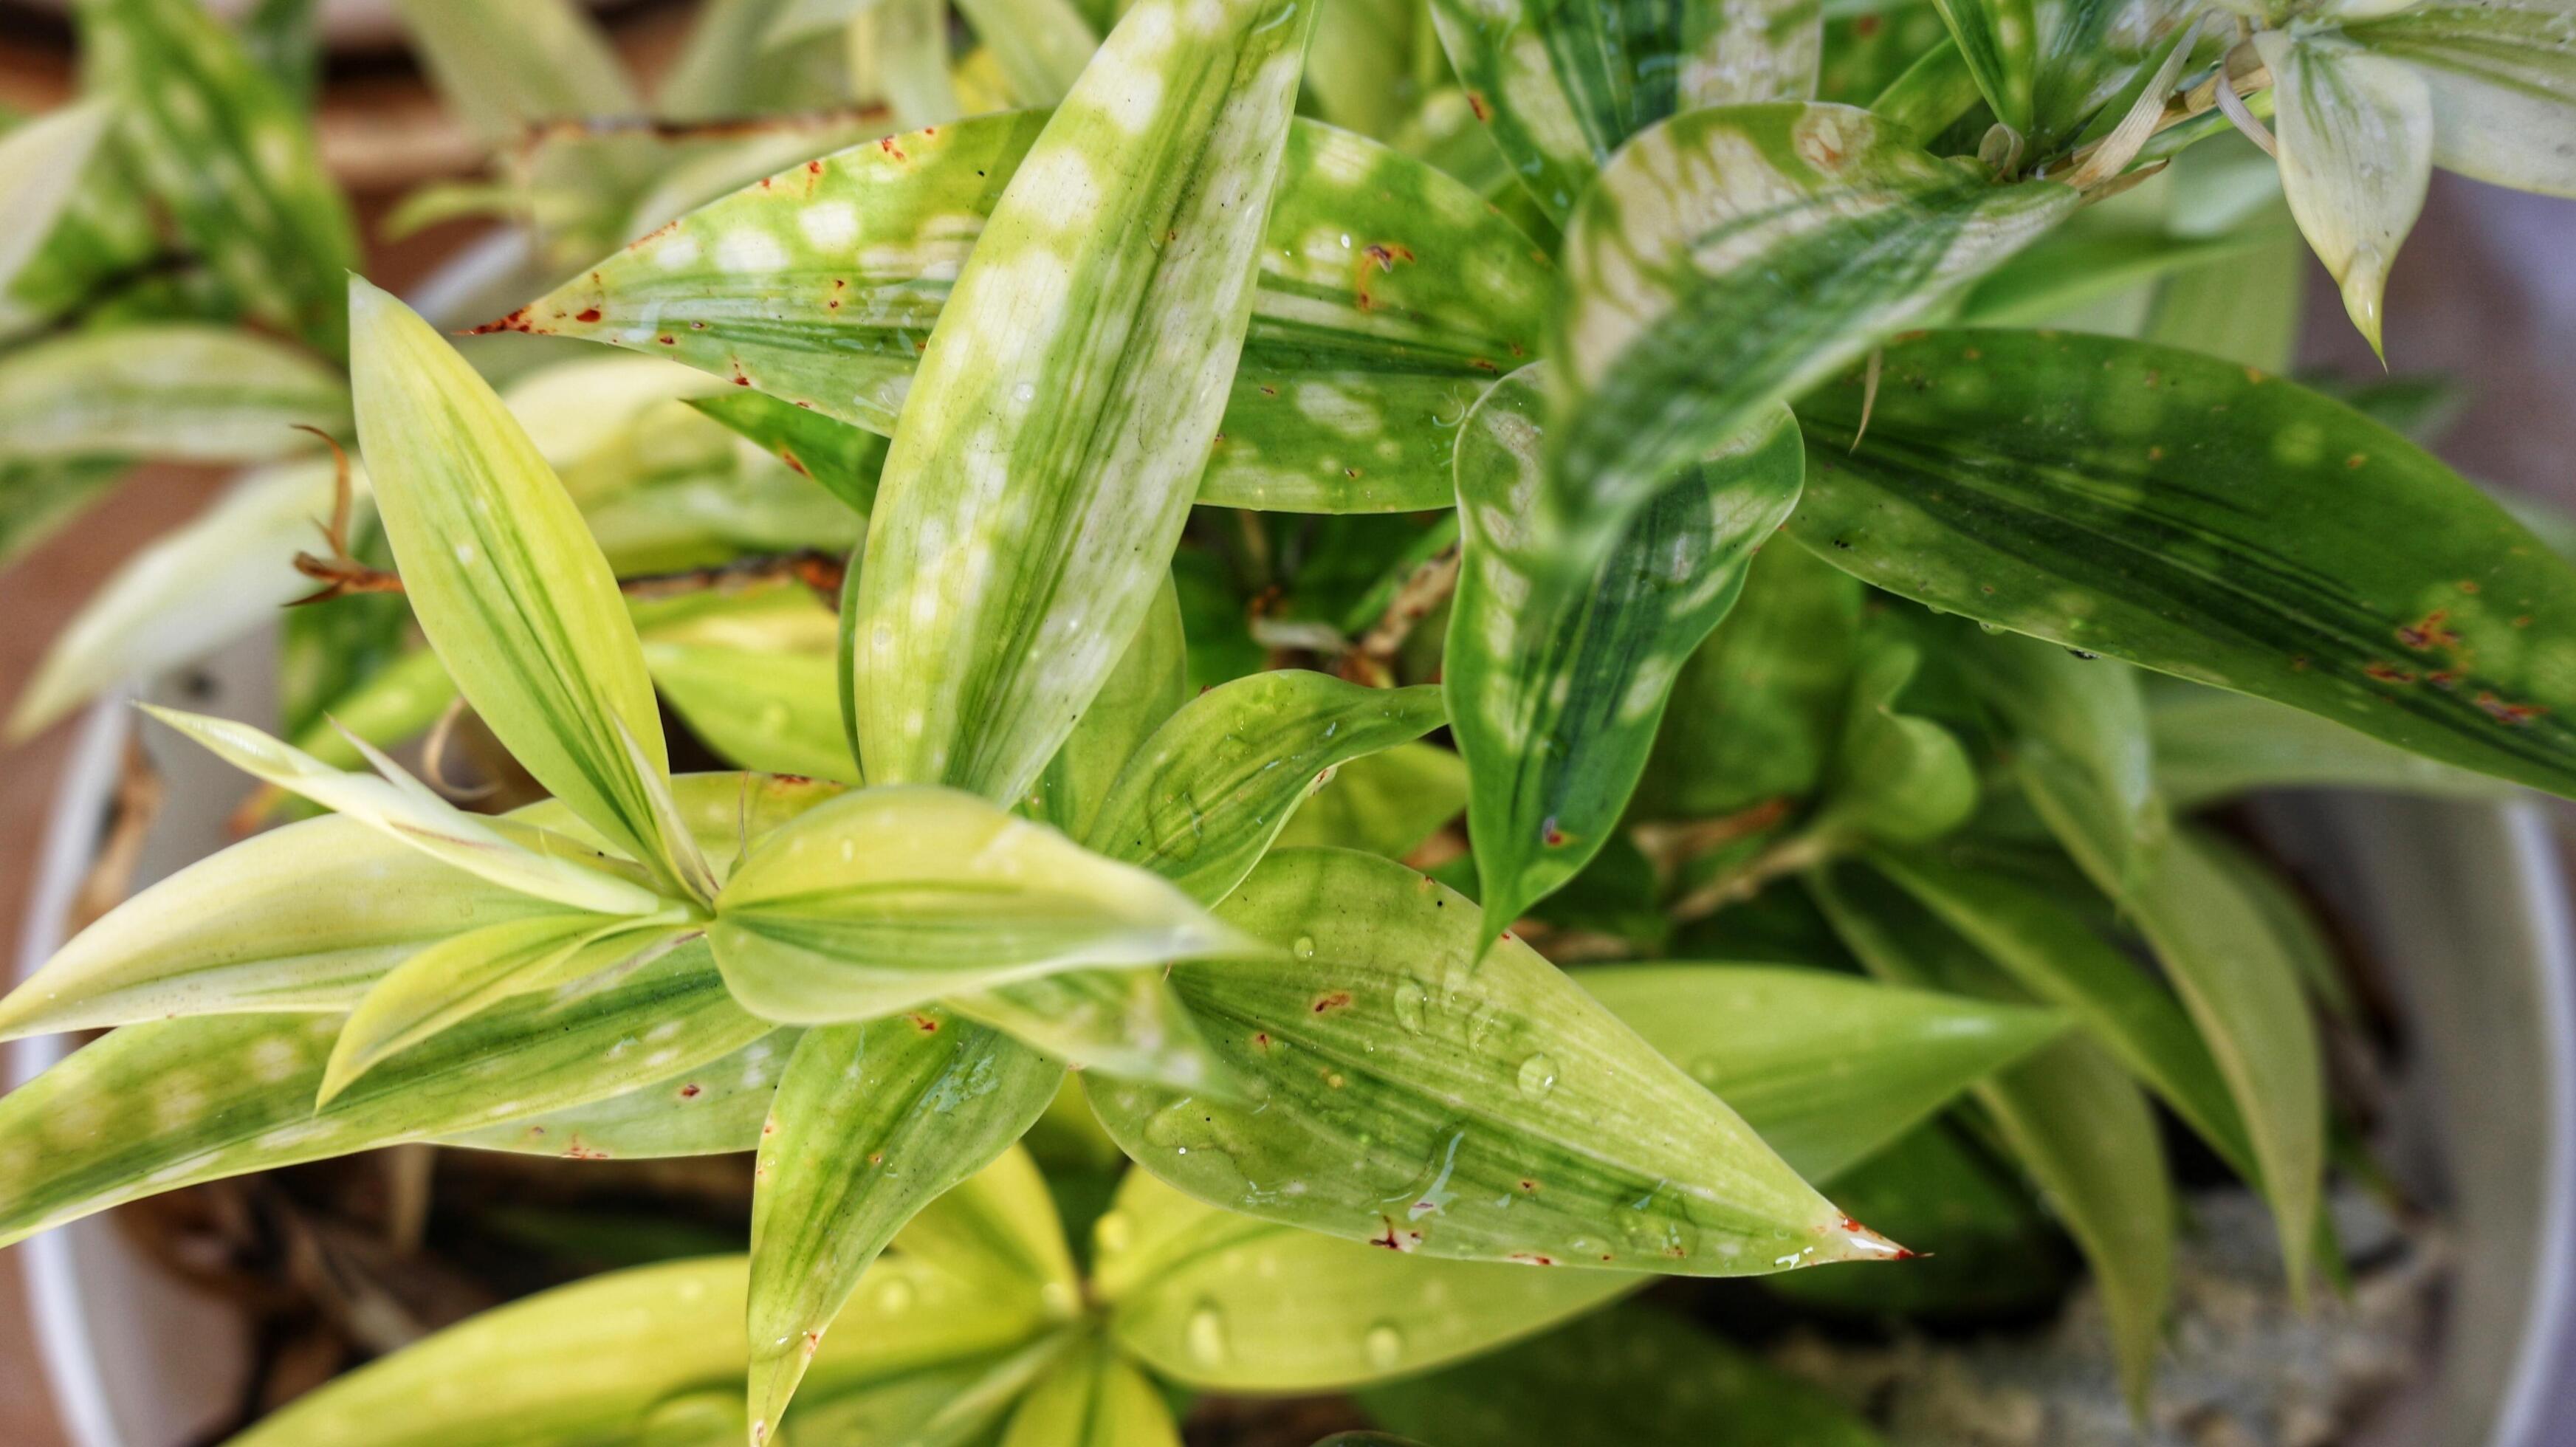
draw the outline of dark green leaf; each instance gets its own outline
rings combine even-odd
[[[872,510],[887,443],[882,436],[761,392],[739,390],[730,394],[689,399],[691,406],[767,450],[864,516]]]

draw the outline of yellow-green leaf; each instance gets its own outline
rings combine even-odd
[[[2319,258],[2338,282],[2348,316],[2376,351],[2382,348],[2382,293],[2399,247],[2422,209],[2434,159],[2434,121],[2429,89],[2421,76],[2402,63],[2360,49],[2336,34],[2265,31],[2254,42],[2275,81],[2280,172],[2291,211]]]

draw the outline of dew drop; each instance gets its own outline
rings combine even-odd
[[[1301,935],[1293,942],[1292,951],[1296,958],[1309,961],[1315,957],[1317,947],[1312,937]]]
[[[1410,1033],[1421,1034],[1425,1028],[1426,991],[1417,982],[1406,980],[1398,986],[1394,996],[1394,1012],[1400,1025]]]
[[[1551,1057],[1542,1052],[1529,1057],[1520,1064],[1517,1080],[1519,1090],[1524,1096],[1534,1100],[1543,1099],[1553,1091],[1558,1081],[1557,1065]]]
[[[1203,1365],[1214,1366],[1226,1361],[1228,1349],[1224,1320],[1220,1310],[1212,1301],[1202,1301],[1192,1313],[1185,1326],[1185,1345],[1192,1359]]]
[[[1015,387],[1013,395],[1016,400],[1023,403],[1033,401],[1036,395],[1036,389],[1033,384],[1025,381]]]
[[[1363,1342],[1366,1358],[1372,1367],[1383,1370],[1395,1367],[1403,1356],[1404,1342],[1401,1330],[1391,1322],[1379,1322],[1368,1329]]]

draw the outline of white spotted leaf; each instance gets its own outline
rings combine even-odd
[[[1798,496],[1804,462],[1795,423],[1780,406],[1676,476],[1626,523],[1607,555],[1588,574],[1566,575],[1548,552],[1553,536],[1534,523],[1545,484],[1546,401],[1542,376],[1553,364],[1541,364],[1498,382],[1470,415],[1459,440],[1457,470],[1463,540],[1460,582],[1450,615],[1445,663],[1455,733],[1472,778],[1468,813],[1489,936],[1582,870],[1613,833],[1648,759],[1672,686],[1686,661],[1732,607],[1754,554],[1787,517]]]

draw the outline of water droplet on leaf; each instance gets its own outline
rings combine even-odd
[[[1543,1099],[1553,1091],[1558,1079],[1556,1062],[1544,1052],[1527,1057],[1519,1067],[1517,1083],[1522,1095],[1534,1100]]]

